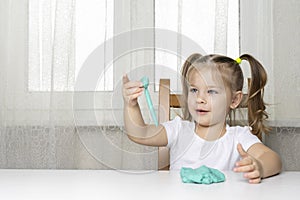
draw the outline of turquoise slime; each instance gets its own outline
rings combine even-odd
[[[144,76],[141,80],[141,81],[143,84],[144,89],[145,89],[144,91],[145,95],[149,110],[150,110],[151,116],[156,126],[158,126],[158,122],[155,111],[153,105],[150,95],[149,90],[148,92],[149,81],[148,77]]]
[[[187,183],[207,184],[209,184],[223,182],[225,181],[225,177],[223,173],[216,169],[211,168],[207,167],[204,165],[203,165],[200,167],[195,169],[189,168],[184,168],[186,167],[181,168],[180,174],[181,176],[182,182]]]

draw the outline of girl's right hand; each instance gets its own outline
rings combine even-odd
[[[143,85],[141,81],[130,81],[126,73],[123,77],[123,99],[125,104],[129,106],[135,106],[137,103],[137,98],[142,95],[143,89],[144,91]]]

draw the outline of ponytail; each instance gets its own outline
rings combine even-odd
[[[264,90],[267,80],[267,74],[265,70],[261,64],[256,59],[251,56],[247,54],[243,54],[240,58],[242,60],[246,60],[249,62],[251,69],[251,79],[250,84],[248,90],[247,107],[248,105],[248,119],[249,125],[252,129],[252,133],[260,138],[261,138],[262,133],[268,133],[271,129],[265,124],[265,120],[268,118],[268,114],[265,110],[266,108],[265,104],[263,100]]]

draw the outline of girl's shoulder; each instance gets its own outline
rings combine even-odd
[[[167,132],[180,132],[191,131],[193,132],[195,126],[194,122],[193,122],[186,120],[185,120],[178,116],[176,116],[173,120],[162,123],[162,125],[166,128]]]
[[[247,134],[251,134],[252,135],[251,131],[251,127],[249,126],[232,126],[226,125],[226,130],[228,134],[234,136],[238,136]]]
[[[176,116],[175,118],[167,122],[164,123],[168,123],[177,124],[184,125],[189,125],[193,124],[193,122],[186,120],[182,119],[180,116]]]
[[[162,123],[166,131],[166,134],[168,139],[168,143],[167,147],[172,148],[173,148],[174,145],[178,145],[178,141],[180,141],[180,144],[188,142],[189,143],[194,136],[194,123],[183,119],[177,116],[172,120],[167,122]]]
[[[226,129],[227,133],[226,133],[228,137],[230,137],[234,139],[234,140],[241,141],[250,141],[259,142],[260,140],[253,134],[252,134],[251,130],[252,130],[250,126],[229,126],[227,125]]]
[[[256,143],[260,143],[261,142],[258,137],[251,133],[251,127],[247,126],[228,126],[227,131],[227,139],[231,141],[235,141],[235,143],[240,143],[246,151],[250,148],[249,147]]]

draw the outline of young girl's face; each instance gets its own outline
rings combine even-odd
[[[211,126],[222,123],[224,124],[228,113],[230,108],[231,94],[229,90],[225,86],[222,80],[220,73],[215,69],[211,67],[204,67],[200,69],[192,69],[188,77],[188,83],[189,81],[188,90],[188,108],[191,115],[198,125],[206,127]]]

